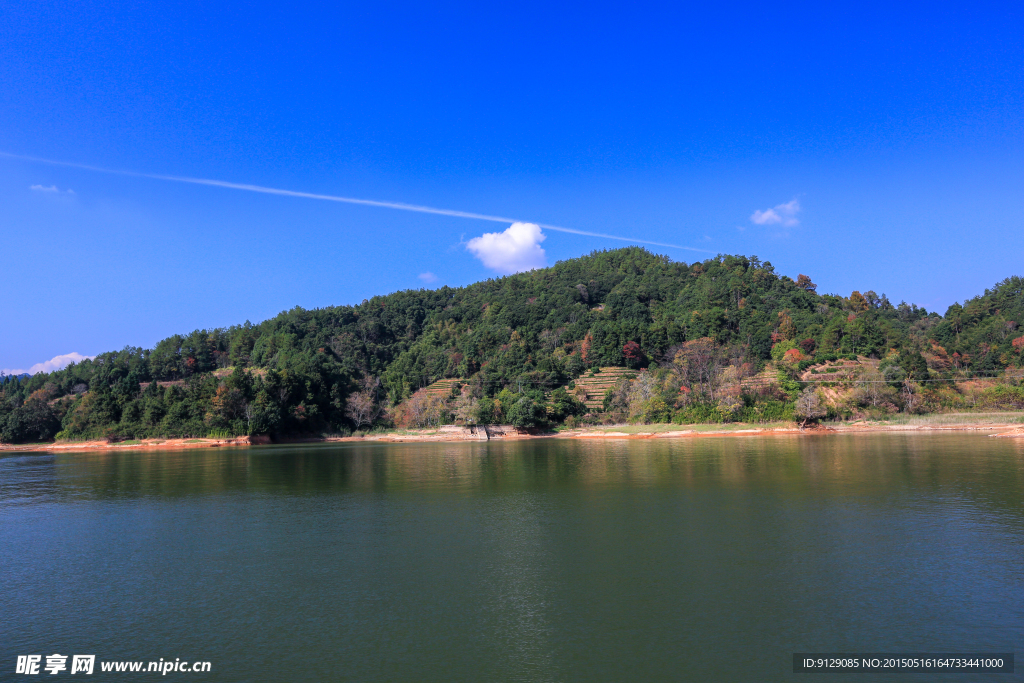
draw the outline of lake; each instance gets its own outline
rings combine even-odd
[[[97,660],[210,661],[210,673],[106,674],[115,680],[300,681],[767,681],[821,679],[791,671],[793,652],[1013,652],[1024,644],[1024,440],[935,432],[640,440],[545,439],[482,443],[280,445],[248,448],[0,455],[0,679],[33,680],[13,674],[18,654],[96,654]],[[825,680],[1019,680],[1018,674],[826,675]]]

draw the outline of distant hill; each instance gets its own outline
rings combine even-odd
[[[127,347],[53,373],[5,380],[0,408],[0,439],[47,438],[55,434],[198,435],[221,430],[234,433],[311,433],[344,431],[365,424],[362,413],[352,411],[354,396],[365,396],[373,419],[390,419],[387,411],[438,379],[455,378],[477,399],[492,400],[506,389],[540,404],[591,368],[668,366],[683,343],[710,338],[727,366],[758,372],[786,347],[790,359],[849,355],[879,358],[901,353],[907,367],[927,357],[941,371],[946,358],[951,371],[994,373],[1021,363],[1022,278],[1008,278],[983,294],[950,308],[944,316],[867,291],[842,295],[818,293],[810,277],[778,275],[772,265],[755,257],[723,256],[687,265],[636,247],[596,252],[546,268],[456,288],[409,290],[375,297],[358,305],[308,310],[295,308],[263,322],[170,336],[151,349]],[[33,396],[48,407],[29,419],[19,413]],[[234,368],[230,376],[214,377],[213,370]],[[150,384],[184,380],[182,386]]]

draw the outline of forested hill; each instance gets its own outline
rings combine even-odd
[[[981,296],[950,308],[945,317],[868,291],[845,296],[819,294],[808,276],[791,279],[755,257],[723,256],[688,265],[633,247],[594,253],[547,268],[455,288],[403,291],[363,301],[360,305],[308,310],[295,308],[264,322],[170,336],[151,350],[130,347],[48,374],[4,381],[0,409],[1,439],[10,440],[108,433],[131,435],[200,435],[211,431],[287,433],[341,431],[355,426],[348,405],[353,394],[372,386],[381,407],[394,406],[438,378],[462,378],[481,397],[493,396],[505,388],[551,390],[565,385],[591,367],[609,366],[645,367],[671,360],[669,352],[688,340],[711,338],[730,363],[761,367],[782,343],[805,359],[828,353],[883,357],[894,352],[917,358],[941,348],[958,370],[994,372],[1021,362],[1017,325],[1024,317],[1021,278],[1009,278]]]

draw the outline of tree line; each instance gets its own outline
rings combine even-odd
[[[430,425],[454,421],[511,423],[526,426],[616,418],[647,421],[791,418],[797,404],[800,373],[831,358],[872,358],[886,375],[880,385],[897,391],[871,403],[905,409],[904,384],[969,376],[996,376],[1021,366],[1024,340],[1017,325],[1024,319],[1023,280],[1010,277],[978,297],[950,307],[944,316],[870,291],[821,295],[808,275],[790,278],[755,257],[723,255],[690,265],[634,247],[596,252],[546,268],[455,288],[408,290],[368,299],[357,305],[308,310],[295,308],[268,320],[168,337],[151,349],[127,347],[54,372],[0,380],[0,440],[11,442],[71,438],[130,438],[248,434],[337,434],[383,425]],[[605,366],[626,366],[635,373],[603,398],[601,415],[586,411],[575,381]],[[760,393],[742,388],[770,363],[785,375],[772,392]],[[441,378],[458,378],[458,393],[427,396],[420,390]]]

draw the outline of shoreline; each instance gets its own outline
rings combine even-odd
[[[940,419],[932,424],[885,424],[862,422],[810,426],[803,429],[794,424],[783,426],[760,426],[753,424],[729,423],[736,426],[728,429],[726,425],[610,425],[552,432],[530,433],[507,426],[471,427],[443,426],[434,430],[429,429],[374,433],[359,436],[337,437],[301,437],[272,440],[269,436],[237,437],[227,439],[195,438],[147,439],[121,442],[93,441],[25,444],[0,444],[0,452],[81,452],[127,450],[180,450],[196,448],[241,447],[276,444],[368,442],[376,443],[477,442],[541,439],[666,439],[732,436],[737,437],[788,435],[821,435],[859,433],[960,431],[965,432],[998,432],[986,435],[994,437],[1024,438],[1024,425],[1019,422],[968,422],[944,421]]]

